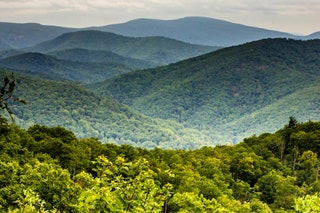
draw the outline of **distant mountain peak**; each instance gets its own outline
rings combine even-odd
[[[188,17],[170,20],[164,20],[141,18],[118,24],[114,24],[96,28],[94,29],[111,32],[123,35],[136,37],[157,36],[162,36],[194,44],[217,46],[231,46],[265,38],[294,37],[294,35],[288,33],[271,30],[234,23],[218,19],[198,16],[186,16]]]

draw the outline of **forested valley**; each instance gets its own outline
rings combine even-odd
[[[122,51],[126,48],[121,42],[133,40],[106,33],[101,33],[89,31],[62,35],[55,39],[36,46],[38,50],[47,51],[46,53],[24,53],[13,51],[0,52],[4,58],[0,60],[0,78],[13,72],[17,80],[17,94],[29,103],[23,106],[15,104],[13,108],[17,124],[24,128],[37,124],[48,126],[62,126],[74,132],[78,138],[95,137],[104,142],[112,142],[119,145],[126,144],[147,148],[191,149],[220,144],[235,144],[254,134],[258,135],[267,132],[273,132],[282,127],[290,116],[294,116],[302,122],[310,120],[320,120],[319,106],[320,46],[319,39],[303,41],[290,39],[266,39],[217,50],[213,52],[155,68],[148,68],[153,62],[141,60],[141,52],[151,53],[146,57],[170,55],[170,43],[158,47],[156,38],[152,38],[153,42],[142,46],[143,50],[135,52],[135,59],[112,53],[105,41],[112,35],[112,47]],[[179,46],[179,42],[172,49],[191,50],[190,46]],[[86,35],[95,38],[92,42],[86,43]],[[83,49],[74,49],[76,44],[81,44]],[[136,43],[131,43],[131,48],[137,48]],[[160,54],[165,46],[167,53]],[[177,50],[173,55],[181,56]],[[114,45],[119,39],[121,45]],[[18,55],[8,56],[9,53]]]
[[[225,48],[191,44],[158,36],[135,38],[91,30],[77,31],[58,28],[59,32],[37,42],[27,43],[16,49],[8,49],[11,45],[0,44],[4,50],[0,52],[0,79],[4,79],[0,92],[0,212],[150,212],[176,213],[237,212],[241,213],[254,212],[320,212],[320,159],[320,116],[319,112],[320,96],[320,39],[303,41],[285,38],[265,39]]]
[[[235,145],[218,145],[214,147],[204,146],[198,149],[187,150],[177,149],[162,149],[158,148],[148,149],[135,147],[125,144],[120,146],[112,143],[104,143],[93,137],[78,139],[73,132],[60,126],[49,127],[36,124],[25,130],[15,124],[11,103],[26,104],[25,100],[19,98],[14,95],[16,79],[5,77],[0,93],[1,112],[0,123],[0,211],[6,212],[181,212],[320,212],[320,182],[319,178],[320,162],[318,156],[320,152],[320,122],[300,122],[294,117],[289,118],[288,124],[274,133],[264,133],[258,136],[254,135]],[[10,120],[6,119],[5,114],[9,115]]]

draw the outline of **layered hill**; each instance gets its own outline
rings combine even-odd
[[[94,137],[105,143],[126,144],[148,148],[152,148],[156,147],[181,149],[196,148],[205,145],[214,145],[211,138],[197,130],[193,129],[187,129],[175,122],[151,118],[143,115],[116,101],[109,98],[102,98],[88,91],[81,86],[65,82],[60,82],[27,76],[13,70],[0,70],[0,78],[3,79],[5,75],[10,76],[13,71],[17,82],[15,90],[15,96],[26,101],[26,105],[14,102],[10,104],[14,115],[16,125],[26,128],[36,124],[44,125],[49,127],[62,126],[73,131],[80,138],[87,138]]]
[[[101,27],[93,28],[94,29],[102,31],[106,31],[127,36],[139,37],[154,36],[161,36],[195,44],[215,46],[230,46],[261,39],[268,38],[294,38],[294,35],[287,33],[239,24],[205,17],[186,17],[181,19],[169,20],[145,19],[136,19],[124,23],[109,25]]]
[[[52,40],[40,44],[26,50],[30,51],[46,53],[56,51],[62,51],[62,50],[78,48],[90,50],[98,50],[109,51],[122,56],[147,61],[160,65],[167,64],[213,51],[219,49],[216,47],[204,46],[185,43],[180,41],[161,37],[154,37],[136,38],[123,36],[112,33],[96,31],[78,31],[80,32],[66,33]]]
[[[39,76],[45,77],[46,79],[59,80],[63,80],[86,83],[90,83],[104,80],[133,70],[132,66],[127,66],[123,64],[114,62],[88,62],[70,61],[58,59],[52,56],[47,55],[39,53],[29,53],[25,53],[5,58],[0,60],[0,68],[6,68],[19,70],[28,73],[36,74]]]
[[[56,26],[51,26],[34,23],[19,24],[15,23],[0,22],[0,44],[0,49],[16,48],[24,48],[32,46],[45,41],[50,40],[65,33],[86,30],[95,30],[115,33],[131,37],[141,37],[160,36],[174,39],[189,43],[212,46],[229,46],[266,38],[288,38],[303,39],[320,38],[319,33],[314,33],[308,36],[298,36],[287,33],[257,27],[253,27],[221,20],[205,17],[186,17],[184,18],[169,20],[147,19],[144,18],[132,20],[124,23],[115,24],[98,27],[77,28],[68,28]]]
[[[271,132],[285,124],[289,116],[296,116],[299,120],[320,119],[319,108],[320,101],[319,97],[320,53],[320,40],[301,41],[284,39],[267,39],[228,48],[159,68],[132,72],[92,86],[98,95],[109,95],[120,101],[147,115],[167,119],[173,119],[189,127],[194,127],[211,131],[213,135],[225,141],[239,142],[243,137],[266,132]]]
[[[47,54],[55,57],[59,59],[71,61],[82,62],[104,63],[114,63],[123,64],[134,69],[138,69],[154,67],[156,66],[154,63],[136,59],[121,56],[110,51],[96,50],[92,50],[77,48],[73,49],[69,49],[58,51],[54,51]]]
[[[77,29],[73,28],[69,28],[54,26],[43,25],[35,23],[28,23],[22,24],[16,23],[0,22],[0,43],[3,42],[7,44],[7,48],[15,48],[17,49],[22,48],[29,47],[56,37],[64,33],[68,32],[77,31]]]

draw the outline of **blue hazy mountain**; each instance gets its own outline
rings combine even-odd
[[[109,51],[125,57],[147,61],[160,65],[172,63],[177,61],[207,53],[219,49],[217,47],[198,45],[183,42],[176,40],[158,36],[138,38],[123,36],[114,33],[89,30],[82,31],[67,33],[63,34],[52,40],[47,41],[27,49],[29,51],[46,53],[54,51],[58,51],[70,49],[79,48],[90,50],[98,50]]]
[[[162,36],[179,40],[195,44],[215,46],[228,46],[240,44],[251,41],[267,38],[291,38],[295,37],[294,35],[287,33],[239,24],[234,23],[221,20],[203,17],[186,17],[181,19],[169,20],[143,19],[138,19],[119,24],[108,25],[103,27],[98,27],[93,29],[111,32],[127,36],[141,37],[150,36]]]
[[[66,32],[76,31],[78,29],[72,28],[68,28],[56,26],[51,26],[43,25],[35,23],[23,23],[25,24],[14,23],[0,22],[0,51],[1,49],[1,43],[5,43],[8,47],[17,49],[32,46],[39,43],[47,40],[52,39]]]
[[[0,51],[6,43],[6,48],[25,48],[54,38],[64,33],[78,31],[88,29],[111,32],[132,37],[161,36],[195,44],[214,46],[228,46],[248,42],[265,38],[279,38],[279,37],[303,39],[320,38],[319,32],[306,36],[298,36],[288,33],[244,25],[216,19],[204,17],[186,17],[181,19],[169,20],[145,19],[146,18],[132,20],[124,23],[115,24],[98,27],[74,28],[70,28],[55,26],[50,26],[33,23],[20,24],[14,23],[0,22]]]

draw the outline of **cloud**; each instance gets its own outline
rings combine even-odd
[[[276,13],[287,12],[300,12],[320,9],[318,0],[271,0],[267,1],[263,0],[44,0],[0,0],[0,8],[13,9],[38,9],[47,10],[51,9],[72,10],[92,10],[113,9],[138,10],[163,11],[161,10],[170,8],[179,11],[184,10],[191,11],[206,8],[215,12],[227,11],[242,12],[248,11],[259,12],[272,12]]]
[[[173,19],[188,16],[205,16],[239,23],[278,29],[282,28],[304,28],[309,25],[309,31],[318,30],[317,26],[320,28],[319,24],[315,21],[320,19],[319,15],[320,7],[319,0],[220,0],[0,0],[0,21],[23,22],[39,22],[45,24],[49,24],[69,26],[101,25],[122,22],[137,18]]]
[[[38,9],[40,8],[44,10],[49,9],[53,9],[74,10],[78,10],[87,9],[85,10],[94,9],[99,9],[124,8],[128,8],[132,7],[135,8],[144,6],[140,1],[134,0],[106,0],[108,1],[100,0],[45,0],[47,1],[39,0],[0,0],[0,8],[23,9]]]

